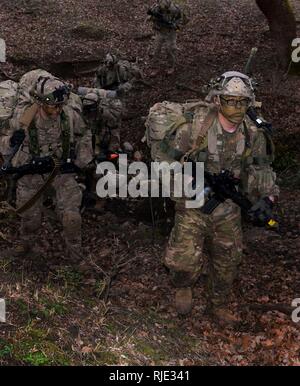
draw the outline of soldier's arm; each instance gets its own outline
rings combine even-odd
[[[130,68],[120,65],[118,69],[118,71],[121,83],[118,88],[119,93],[120,91],[120,96],[127,93],[132,89],[135,78],[135,73],[133,67],[130,67]]]
[[[258,129],[253,137],[251,156],[249,160],[248,175],[248,194],[255,199],[263,197],[269,197],[273,200],[279,196],[279,188],[276,182],[276,175],[271,166],[274,156],[274,147],[271,139],[265,135],[262,129]]]
[[[4,156],[8,155],[10,151],[10,138],[11,136],[6,133],[7,134],[0,134],[0,154],[2,154]]]
[[[103,73],[103,68],[101,67],[100,66],[96,72],[94,79],[94,82],[93,83],[95,88],[101,88],[103,87],[103,83],[102,85],[101,81]]]
[[[75,151],[76,157],[74,162],[78,167],[83,168],[87,166],[93,159],[92,139],[92,135],[91,130],[88,129],[80,112],[73,110],[71,114],[71,124],[73,128],[73,132],[75,145]]]

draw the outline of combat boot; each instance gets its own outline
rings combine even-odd
[[[11,253],[13,256],[14,257],[23,257],[30,254],[32,251],[32,246],[29,241],[22,241],[22,242],[12,249],[11,248]]]
[[[176,309],[178,314],[183,315],[189,314],[192,308],[192,291],[191,287],[184,287],[182,288],[178,288],[176,291],[175,299],[175,303]]]

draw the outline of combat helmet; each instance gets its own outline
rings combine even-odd
[[[111,53],[107,53],[105,57],[104,62],[105,65],[110,66],[116,64],[118,62],[118,58],[117,55],[115,55]]]
[[[65,83],[59,79],[54,77],[46,77],[40,76],[35,85],[31,91],[30,90],[30,95],[35,98],[38,103],[50,105],[62,105],[66,103],[69,98],[70,92],[70,87]]]
[[[99,98],[99,97],[96,93],[92,92],[88,92],[86,95],[81,98],[82,99],[83,111],[84,114],[94,112],[98,110]]]
[[[209,92],[205,101],[212,102],[214,96],[222,95],[229,96],[238,96],[248,98],[250,99],[252,104],[256,103],[255,102],[255,96],[254,91],[255,83],[251,78],[244,74],[236,71],[229,71],[224,73],[219,77],[210,81],[208,88]]]
[[[172,1],[170,0],[159,0],[159,4],[161,7],[166,9],[170,7],[172,3]]]

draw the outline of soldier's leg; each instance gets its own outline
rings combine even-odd
[[[82,240],[81,235],[81,218],[80,209],[82,197],[82,192],[80,187],[77,183],[72,175],[61,175],[56,178],[54,185],[56,191],[57,205],[57,210],[62,222],[63,226],[64,237],[67,249],[71,257],[76,260],[80,260],[81,256],[81,244]]]
[[[29,252],[36,244],[37,240],[37,232],[41,225],[41,220],[42,212],[41,210],[42,202],[41,198],[36,201],[32,207],[22,214],[20,233],[21,238],[20,243],[17,249],[17,254],[21,254]],[[44,183],[40,175],[34,175],[32,176],[25,176],[18,180],[16,192],[16,202],[17,208],[28,202],[37,191]]]
[[[177,52],[176,40],[177,38],[176,31],[170,31],[166,37],[166,48],[168,60],[169,67],[168,72],[169,76],[170,75],[174,72],[176,61],[176,50]]]
[[[162,48],[165,42],[165,38],[164,33],[160,32],[161,31],[156,31],[155,44],[155,46],[152,57],[152,66],[154,70],[151,72],[151,76],[156,76],[159,72],[160,67],[161,63],[161,54]]]
[[[174,286],[180,289],[176,292],[176,307],[178,312],[182,314],[188,313],[191,308],[192,296],[191,289],[198,277],[204,264],[205,258],[203,252],[203,246],[208,227],[207,220],[198,210],[192,209],[186,209],[182,203],[176,203],[175,225],[172,230],[163,260],[164,264],[170,269],[171,277]]]
[[[110,130],[110,141],[108,149],[109,151],[114,152],[119,150],[121,145],[120,142],[120,127],[118,126],[111,129]]]
[[[236,207],[233,207],[232,211],[227,215],[222,216],[218,218],[214,217],[214,225],[213,240],[209,268],[209,286],[208,284],[209,308],[218,314],[220,309],[220,316],[231,319],[227,312],[222,311],[227,309],[227,304],[233,282],[236,277],[239,265],[242,258],[242,234],[240,210]]]
[[[164,44],[164,34],[161,32],[157,31],[156,33],[155,40],[155,45],[154,49],[153,54],[154,61],[158,59],[160,57],[163,44]]]

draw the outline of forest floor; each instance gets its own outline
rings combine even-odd
[[[184,0],[192,20],[179,34],[176,73],[171,78],[163,74],[148,80],[150,70],[149,47],[154,46],[150,26],[144,22],[147,8],[153,1],[126,0],[48,0],[13,1],[2,0],[0,12],[0,37],[6,39],[8,62],[0,67],[8,76],[18,79],[25,71],[42,67],[79,85],[91,85],[92,77],[75,77],[73,62],[99,61],[110,49],[124,57],[138,62],[150,87],[138,86],[128,98],[128,116],[122,128],[122,139],[130,142],[147,156],[147,149],[140,141],[144,134],[143,118],[154,103],[165,100],[181,101],[197,98],[197,94],[179,85],[199,89],[213,77],[229,70],[243,70],[252,46],[259,47],[253,71],[260,85],[257,96],[263,103],[264,116],[273,122],[278,155],[275,165],[277,169],[282,192],[278,209],[282,224],[280,234],[248,226],[245,230],[244,258],[230,298],[230,307],[241,314],[242,322],[233,329],[222,329],[205,314],[205,272],[194,287],[194,305],[192,313],[186,317],[178,317],[174,308],[174,288],[170,285],[168,273],[160,261],[173,221],[172,205],[158,201],[154,203],[156,227],[152,230],[150,204],[146,199],[124,200],[119,199],[107,200],[103,213],[84,212],[83,217],[83,242],[87,264],[93,269],[85,272],[70,263],[65,255],[60,226],[47,208],[40,235],[39,255],[13,260],[5,251],[17,241],[19,222],[8,218],[1,219],[0,238],[0,297],[6,299],[7,323],[0,324],[0,364],[15,365],[112,365],[300,365],[300,324],[292,321],[292,300],[300,297],[300,200],[299,175],[295,174],[299,146],[300,78],[293,76],[278,77],[267,24],[254,2],[249,0]]]

